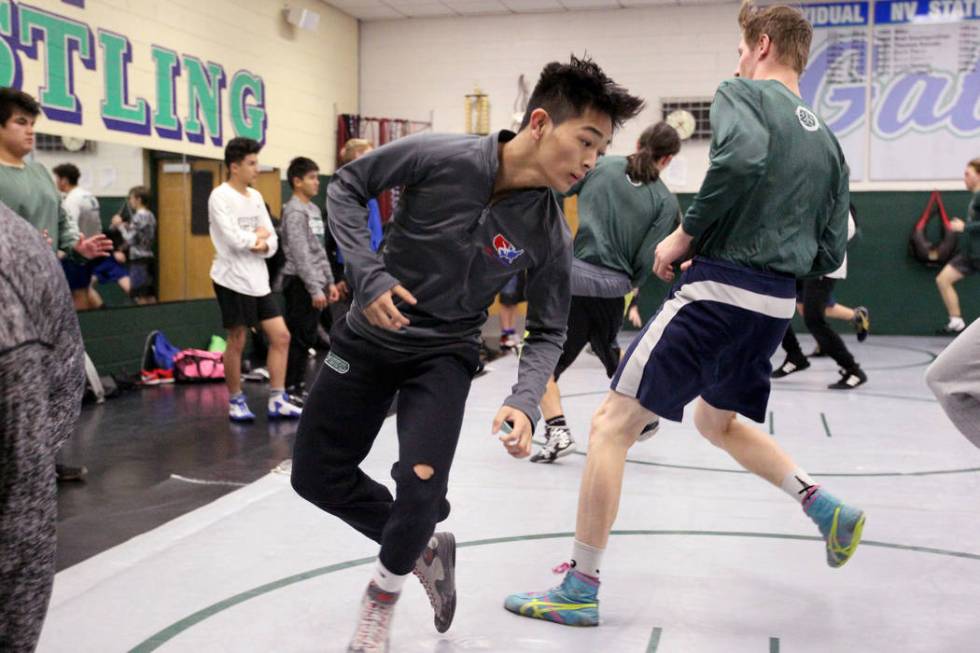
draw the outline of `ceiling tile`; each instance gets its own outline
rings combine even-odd
[[[455,15],[455,12],[438,0],[382,0],[384,4],[406,17],[410,18],[415,17],[422,17]]]
[[[564,7],[560,4],[558,0],[501,0],[505,6],[516,13],[530,13],[548,11],[557,11],[555,12],[565,11]]]
[[[559,0],[560,4],[566,8],[571,10],[580,9],[621,8],[620,0]]]
[[[674,5],[678,4],[678,0],[620,0],[621,5],[626,8],[637,7],[642,7],[670,5]]]
[[[498,0],[442,0],[443,3],[455,11],[462,15],[474,15],[505,14],[512,12]]]
[[[326,3],[356,18],[365,20],[397,18],[404,18],[404,15],[387,6],[380,0],[329,0]]]

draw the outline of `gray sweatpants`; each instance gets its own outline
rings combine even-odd
[[[977,319],[945,349],[926,371],[926,381],[954,425],[976,446],[980,449],[980,319]]]

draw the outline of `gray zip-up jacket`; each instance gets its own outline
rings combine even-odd
[[[325,250],[314,233],[311,224],[311,219],[320,216],[320,209],[311,202],[303,203],[294,195],[283,207],[280,244],[284,251],[285,262],[275,285],[278,290],[282,289],[286,277],[295,276],[300,278],[311,297],[324,294],[325,288],[334,282]]]
[[[423,134],[399,139],[340,168],[328,189],[328,225],[344,256],[347,276],[354,288],[354,299],[347,319],[351,329],[364,338],[390,348],[410,352],[432,350],[451,343],[476,342],[496,294],[516,272],[527,270],[528,333],[519,366],[518,381],[504,403],[522,411],[535,423],[538,417],[538,404],[559,357],[564,340],[570,299],[571,237],[557,198],[549,188],[518,190],[490,203],[498,167],[499,144],[514,138],[513,132],[502,131],[485,137]],[[400,283],[419,301],[414,307],[395,301],[411,325],[395,333],[371,325],[361,311],[380,295]],[[371,252],[367,202],[388,188],[404,186],[382,253]]]

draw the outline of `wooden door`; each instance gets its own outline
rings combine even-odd
[[[253,187],[260,192],[269,208],[270,215],[274,217],[281,218],[282,200],[282,186],[279,169],[274,169],[261,172]]]
[[[157,165],[158,227],[158,242],[159,298],[161,302],[182,300],[186,298],[186,239],[189,232],[190,178],[188,174],[190,167],[188,163],[173,161],[159,161]]]
[[[207,227],[207,197],[224,179],[224,170],[221,161],[201,160],[192,162],[178,162],[162,161],[158,164],[160,300],[167,301],[210,298],[214,296],[210,275],[210,269],[214,256],[214,250]]]

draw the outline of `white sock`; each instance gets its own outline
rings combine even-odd
[[[393,593],[399,593],[409,575],[410,574],[400,575],[395,574],[387,569],[378,558],[373,574],[372,581],[381,589],[386,592]]]
[[[802,504],[808,494],[807,490],[816,485],[812,478],[801,468],[798,468],[785,477],[781,484],[781,489]]]
[[[948,328],[953,329],[965,328],[965,323],[962,317],[956,317],[950,316],[948,326]]]
[[[285,390],[284,388],[270,388],[270,392],[269,396],[270,400],[273,399],[280,398],[284,394]]]
[[[598,548],[582,543],[576,539],[573,544],[573,548],[571,564],[572,568],[581,573],[597,578],[599,577],[599,569],[604,549]]]

